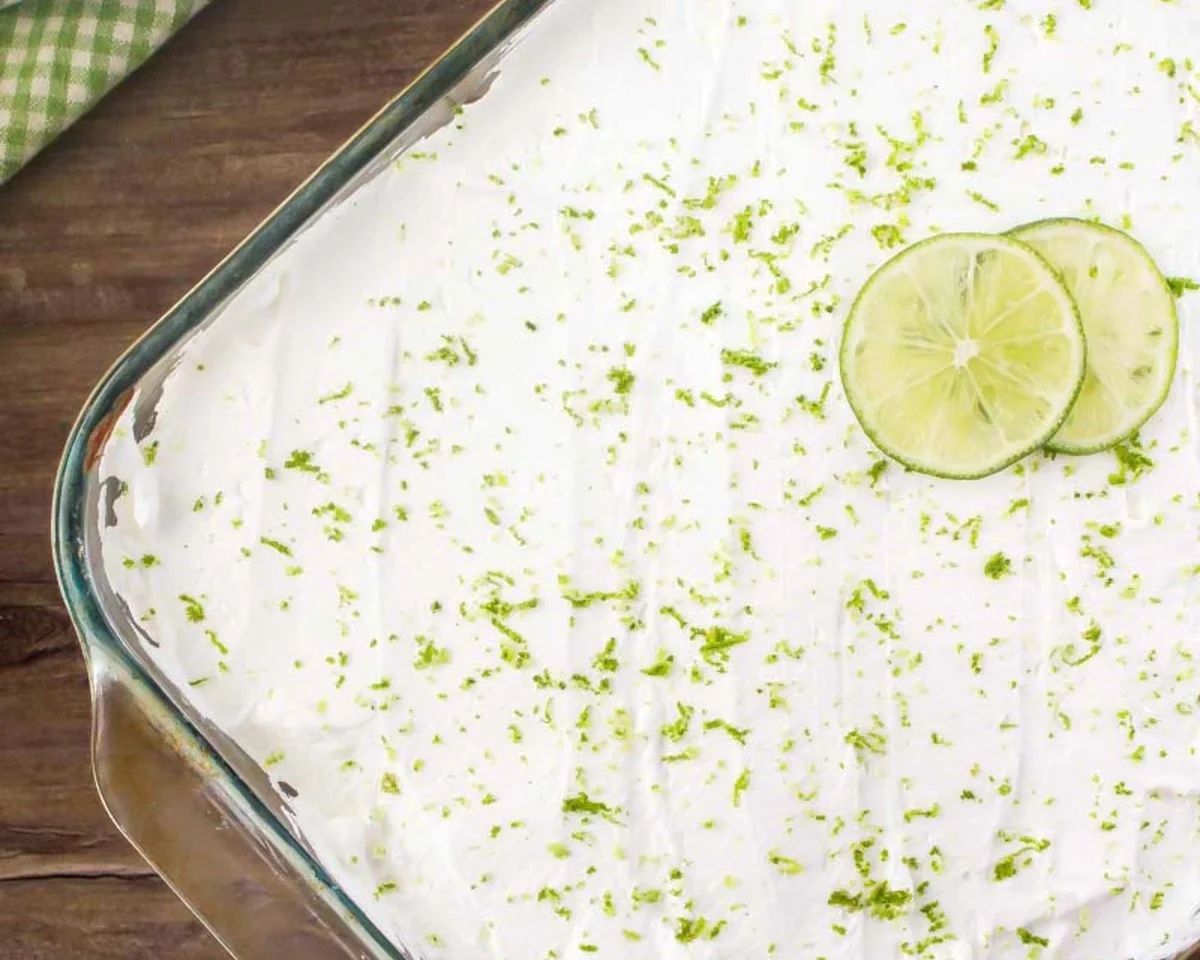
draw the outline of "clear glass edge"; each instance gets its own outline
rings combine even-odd
[[[370,955],[406,960],[229,763],[221,750],[114,633],[112,622],[94,582],[85,549],[87,482],[111,424],[142,379],[167,357],[365,171],[408,129],[416,124],[476,66],[510,42],[551,0],[501,0],[423,73],[391,101],[248,236],[231,254],[122,354],[96,386],[71,429],[55,480],[51,524],[52,554],[59,587],[87,660],[93,700],[93,750],[101,716],[103,691],[117,676],[148,713],[164,724],[177,749],[204,764],[224,795],[225,806],[241,815],[244,824],[305,879],[320,900],[336,907]],[[219,919],[205,914],[164,871],[167,882],[228,950]],[[117,825],[128,838],[132,831],[114,815]]]
[[[103,647],[90,648],[89,671],[93,694],[92,763],[94,778],[103,806],[128,841],[155,869],[230,955],[243,958],[287,956],[293,960],[379,960],[400,955],[348,912],[336,890],[323,883],[285,846],[275,845],[266,835],[257,814],[215,768],[211,751],[182,728],[172,711],[146,689],[147,684]]]

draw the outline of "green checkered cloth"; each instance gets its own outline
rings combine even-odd
[[[209,0],[26,0],[0,11],[0,184],[12,177],[19,168],[143,62]]]

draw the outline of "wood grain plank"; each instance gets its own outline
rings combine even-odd
[[[216,960],[225,953],[116,831],[99,804],[90,773],[90,705],[85,666],[53,582],[49,535],[51,486],[61,450],[78,409],[109,364],[362,124],[490,6],[490,0],[215,0],[194,22],[125,84],[0,190],[0,958],[157,958]]]
[[[18,883],[0,883],[0,930],[3,938],[0,955],[25,960],[217,960],[227,955],[157,877],[97,877],[88,879],[54,878]]]
[[[99,804],[90,772],[90,701],[86,676],[73,631],[52,584],[0,584],[0,768],[4,770],[0,794],[0,882],[50,875],[148,873],[142,860],[120,837]]]

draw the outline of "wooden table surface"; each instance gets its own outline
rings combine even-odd
[[[492,0],[213,0],[211,6],[134,76],[0,190],[0,960],[138,960],[218,960],[225,953],[115,830],[97,800],[89,765],[90,704],[83,659],[54,582],[49,543],[50,501],[54,473],[69,427],[91,388],[118,354],[215,264],[348,136],[490,6]]]
[[[215,0],[188,28],[0,191],[0,958],[30,960],[81,958],[215,960],[226,955],[116,831],[99,804],[89,764],[90,705],[83,659],[55,586],[49,545],[50,503],[54,474],[70,425],[93,385],[122,350],[209,270],[327,156],[490,6],[491,0]]]

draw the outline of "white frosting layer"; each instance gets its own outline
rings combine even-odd
[[[1200,488],[1194,373],[1200,347],[1185,296],[1179,376],[1166,407],[1122,457],[1030,461],[988,481],[955,485],[885,466],[856,426],[837,379],[836,347],[849,302],[870,272],[902,244],[941,230],[1001,230],[1042,216],[1095,215],[1135,232],[1171,276],[1200,277],[1200,77],[1187,56],[1200,48],[1200,15],[1189,1],[987,2],[561,0],[543,17],[483,100],[312,227],[187,347],[164,389],[153,431],[136,442],[128,417],[104,453],[103,471],[128,483],[103,542],[107,575],[154,640],[159,663],[201,709],[294,790],[297,825],[380,926],[417,956],[433,958],[876,958],[1152,960],[1200,936],[1197,577]]]

